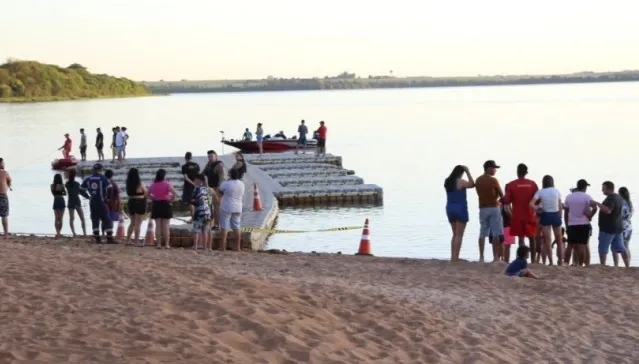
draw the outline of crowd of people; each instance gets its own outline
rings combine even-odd
[[[313,134],[313,138],[317,140],[317,147],[316,156],[326,156],[326,144],[327,128],[324,121],[320,121],[318,129]],[[295,138],[297,141],[295,154],[298,154],[300,149],[304,155],[306,152],[309,132],[305,120],[301,120],[297,130],[297,137]],[[260,157],[263,153],[263,142],[272,138],[288,139],[282,130],[273,136],[264,134],[263,123],[258,123],[255,132],[255,136],[259,151]],[[248,128],[246,128],[242,138],[245,141],[252,141],[253,135]]]
[[[112,152],[112,162],[118,161],[121,162],[126,158],[126,148],[128,144],[129,136],[126,127],[116,126],[112,128],[112,137],[110,145],[110,148]],[[96,128],[96,135],[95,145],[98,157],[98,161],[104,161],[104,135],[101,130],[101,128]],[[80,130],[80,143],[79,148],[82,162],[87,160],[87,148],[88,144],[86,132],[82,127]],[[67,159],[71,158],[72,147],[73,143],[69,133],[64,134],[65,139],[63,145],[58,150],[62,151],[63,158]]]
[[[499,167],[492,159],[483,164],[484,173],[474,180],[467,166],[456,165],[444,183],[447,198],[446,213],[452,230],[451,249],[451,261],[458,261],[466,225],[469,220],[467,196],[467,189],[475,189],[478,197],[480,230],[478,243],[480,263],[484,261],[484,251],[486,238],[492,246],[493,262],[509,263],[506,274],[533,277],[538,277],[521,261],[530,256],[531,262],[553,265],[553,248],[556,247],[557,265],[590,266],[589,240],[592,233],[591,219],[598,213],[598,250],[600,264],[605,266],[608,254],[612,251],[613,265],[619,266],[619,255],[627,268],[630,264],[630,253],[629,244],[632,234],[631,218],[634,211],[629,191],[626,187],[620,187],[616,193],[614,183],[610,181],[602,182],[601,189],[606,198],[601,202],[596,201],[586,192],[590,184],[584,179],[580,179],[565,198],[555,186],[553,176],[547,175],[543,176],[541,190],[535,181],[527,178],[529,168],[523,163],[516,166],[517,178],[507,183],[503,190],[495,175]],[[510,249],[517,238],[518,243],[517,258],[510,263]]]

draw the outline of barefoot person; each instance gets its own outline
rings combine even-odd
[[[623,229],[623,233],[622,233],[624,245],[626,249],[628,255],[628,259],[631,260],[631,253],[629,247],[629,242],[631,238],[632,234],[632,224],[631,220],[634,213],[634,210],[629,191],[626,187],[621,187],[618,192],[619,196],[623,199],[622,204],[622,209],[621,213]],[[618,254],[613,252],[613,259],[616,267],[618,264]]]
[[[177,194],[171,183],[166,180],[166,171],[163,169],[158,169],[154,182],[149,188],[149,196],[152,201],[152,205],[151,218],[155,220],[157,243],[156,247],[159,249],[163,248],[170,249],[170,229],[169,227],[170,221],[173,217],[172,202]]]
[[[63,225],[63,221],[64,213],[66,208],[66,204],[64,196],[66,196],[66,192],[63,180],[61,174],[58,173],[54,175],[53,182],[50,186],[50,190],[54,198],[53,203],[53,208],[55,221],[54,224],[56,233],[56,237],[61,237],[61,230]]]
[[[126,192],[128,197],[127,206],[131,221],[128,227],[127,234],[127,245],[131,244],[131,238],[133,234],[135,244],[136,243],[140,245],[137,246],[145,246],[144,242],[139,240],[142,221],[147,209],[147,190],[140,178],[139,171],[136,167],[129,169],[125,183]]]
[[[104,144],[104,136],[100,128],[97,128],[96,131],[97,135],[96,136],[96,141],[95,146],[97,151],[98,157],[98,161],[104,161],[104,154],[103,150]]]
[[[58,149],[58,150],[62,150],[63,156],[64,159],[69,158],[72,148],[72,141],[69,134],[67,132],[65,135],[64,133],[65,140],[63,146]]]
[[[480,231],[478,243],[479,244],[480,262],[484,262],[484,255],[485,239],[492,235],[493,262],[498,262],[502,252],[502,248],[500,238],[503,234],[503,226],[501,212],[499,205],[499,199],[503,198],[503,193],[498,181],[494,176],[499,167],[494,160],[489,160],[484,163],[484,174],[477,178],[475,182],[475,186],[479,202],[479,209]]]
[[[245,188],[244,183],[239,178],[239,172],[235,169],[230,169],[229,174],[230,180],[225,181],[221,184],[219,189],[222,196],[220,211],[220,227],[221,231],[220,240],[220,250],[226,250],[227,244],[227,235],[229,230],[233,230],[234,236],[234,244],[233,249],[237,251],[241,251],[241,236],[240,227],[243,199]]]
[[[507,276],[522,277],[526,277],[536,279],[540,278],[528,268],[528,264],[527,260],[530,250],[526,245],[522,245],[518,247],[516,254],[517,255],[516,259],[507,266],[505,273]]]
[[[263,152],[263,143],[264,137],[263,124],[258,122],[255,133],[257,145],[258,145],[259,155],[262,156]]]
[[[190,216],[191,222],[194,215],[194,207],[192,203],[193,192],[195,188],[195,184],[194,180],[196,176],[200,173],[200,166],[196,163],[192,161],[192,152],[185,152],[185,164],[182,165],[181,170],[184,179],[182,195],[182,202],[189,206]]]
[[[320,156],[321,155],[325,157],[326,155],[326,146],[327,128],[324,121],[320,121],[320,126],[317,130],[317,151],[316,156]]]
[[[517,166],[517,178],[506,185],[505,192],[505,203],[511,205],[512,217],[510,227],[510,234],[517,237],[519,245],[525,245],[525,238],[528,238],[529,242],[531,257],[531,263],[536,262],[537,242],[536,238],[537,226],[535,213],[530,206],[530,201],[538,189],[536,182],[526,178],[528,172],[528,168],[525,164],[521,163]]]
[[[196,251],[200,246],[200,241],[205,251],[212,251],[211,226],[211,212],[210,208],[211,204],[211,196],[209,193],[209,189],[205,184],[205,179],[203,175],[198,173],[193,178],[195,186],[192,195],[192,203],[194,207],[193,224],[193,246]]]
[[[626,267],[629,267],[629,259],[628,254],[623,242],[623,226],[621,214],[623,198],[615,193],[615,187],[613,182],[609,181],[605,181],[602,185],[602,192],[606,197],[602,203],[594,202],[600,210],[598,223],[599,227],[599,243],[598,247],[601,265],[605,266],[608,253],[612,246],[612,251],[620,254]]]
[[[80,131],[81,136],[80,137],[80,147],[79,145],[80,150],[81,160],[86,161],[87,140],[87,137],[83,128],[81,128]]]
[[[591,212],[590,207],[593,201],[590,195],[585,192],[590,185],[585,179],[580,179],[570,194],[566,196],[564,203],[564,216],[566,227],[566,231],[569,249],[568,250],[572,249],[573,265],[579,266],[586,265],[587,249],[589,241],[592,231],[592,227],[590,222],[592,214],[596,213],[596,210]],[[567,257],[570,254],[566,252]]]
[[[75,180],[77,172],[74,170],[70,170],[68,176],[68,180],[65,184],[68,198],[67,205],[69,212],[69,222],[71,231],[74,237],[77,236],[74,225],[75,216],[76,212],[81,222],[82,234],[86,237],[86,227],[84,214],[80,199],[80,195],[88,199],[90,197],[85,190],[80,187],[80,183]]]
[[[11,189],[12,180],[10,174],[5,170],[5,166],[3,158],[0,158],[0,216],[2,224],[4,237],[5,239],[9,239],[9,229],[8,218],[10,209],[9,208],[9,204],[8,193]]]
[[[459,256],[462,244],[463,237],[466,225],[469,219],[468,211],[467,196],[466,190],[474,187],[474,180],[466,166],[458,165],[453,168],[451,174],[444,180],[444,187],[446,191],[447,200],[446,205],[446,214],[452,230],[451,247],[451,262],[455,262],[459,261]],[[468,180],[462,179],[465,173]]]
[[[552,244],[554,240],[561,242],[563,236],[561,232],[563,204],[559,190],[554,187],[554,181],[553,177],[549,175],[545,175],[542,180],[542,189],[536,192],[529,204],[534,210],[540,210],[540,215],[539,222],[542,228],[544,239],[542,250],[544,251],[548,259],[549,265],[553,265]],[[564,257],[564,248],[563,244],[557,244],[560,251],[560,256]],[[563,258],[556,263],[563,266]]]
[[[304,120],[301,120],[301,124],[298,127],[298,132],[299,136],[297,141],[295,154],[299,154],[298,153],[300,147],[304,148],[302,153],[305,154],[306,152],[307,139],[308,129],[306,125]]]

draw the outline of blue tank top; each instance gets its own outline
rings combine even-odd
[[[460,189],[457,189],[450,192],[447,192],[447,206],[451,206],[451,205],[467,207],[467,195],[465,187]]]

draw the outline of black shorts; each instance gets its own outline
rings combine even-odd
[[[318,148],[322,148],[326,146],[326,139],[318,139],[317,142],[317,146]]]
[[[191,204],[192,197],[195,186],[189,183],[185,183],[183,186],[182,197],[182,201],[186,204]]]
[[[134,215],[142,215],[146,214],[147,206],[147,200],[144,198],[135,198],[133,199],[129,199],[127,202],[127,207],[129,214]]]
[[[97,151],[102,152],[103,148],[103,145],[98,145],[100,146],[96,146]]]
[[[568,226],[566,230],[567,234],[567,239],[569,243],[578,244],[582,244],[584,245],[588,243],[590,237],[592,232],[592,228],[590,224],[584,225],[576,225]]]
[[[170,201],[152,201],[151,218],[154,219],[169,219],[173,218],[172,206]]]
[[[87,146],[80,146],[80,152],[81,154],[85,154],[87,149]]]

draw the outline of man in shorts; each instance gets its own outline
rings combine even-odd
[[[101,133],[101,128],[97,128],[96,131],[96,139],[95,146],[97,151],[98,157],[98,161],[104,161],[104,155],[103,151],[104,143],[104,136],[102,132]]]
[[[484,163],[484,174],[477,178],[475,182],[475,188],[478,195],[479,207],[480,232],[478,241],[480,257],[479,258],[480,262],[484,262],[484,254],[485,240],[489,235],[493,236],[492,240],[493,262],[499,262],[502,251],[502,245],[499,237],[504,235],[501,211],[499,204],[499,200],[504,196],[498,180],[494,176],[499,167],[494,160],[489,160]]]
[[[531,262],[536,262],[537,247],[536,240],[537,226],[535,213],[530,206],[530,202],[538,189],[537,183],[527,178],[528,168],[525,164],[521,163],[517,166],[517,179],[511,181],[506,185],[505,192],[505,203],[511,205],[512,215],[510,230],[510,234],[517,237],[520,246],[525,244],[525,237],[529,240],[531,256]]]
[[[317,131],[317,151],[316,156],[326,156],[326,143],[327,129],[325,125],[324,121],[320,121],[320,126]]]
[[[80,131],[81,136],[80,140],[80,144],[79,149],[80,147],[81,161],[86,161],[87,140],[87,137],[83,128],[81,128]]]
[[[587,265],[587,252],[589,240],[592,232],[591,219],[596,212],[596,206],[591,212],[590,208],[592,204],[592,197],[586,191],[589,184],[586,180],[580,179],[577,183],[576,188],[572,189],[570,194],[566,196],[564,203],[564,219],[567,227],[566,229],[568,244],[566,252],[565,262],[569,261],[570,257],[570,251],[572,251],[573,265],[578,266]]]
[[[220,240],[220,250],[226,250],[227,244],[227,235],[229,230],[233,230],[234,234],[234,250],[241,251],[241,236],[240,227],[243,199],[245,188],[244,184],[239,178],[239,171],[236,169],[230,169],[229,174],[230,180],[225,181],[221,184],[219,189],[222,196],[222,200],[220,208],[220,227],[221,231]]]
[[[606,197],[602,203],[593,202],[600,210],[598,223],[599,227],[599,242],[598,247],[600,258],[600,265],[605,266],[607,256],[611,248],[615,251],[620,254],[626,267],[629,267],[629,257],[623,241],[623,227],[621,213],[623,199],[615,191],[614,182],[607,181],[602,184],[602,192]]]
[[[193,220],[195,206],[192,203],[193,193],[196,186],[194,180],[196,176],[200,173],[200,168],[198,164],[192,161],[192,153],[188,151],[185,155],[185,164],[181,168],[182,173],[184,180],[182,198],[182,202],[189,205],[190,215]]]
[[[201,240],[204,250],[208,251],[212,250],[211,228],[210,224],[211,218],[211,197],[209,193],[209,189],[205,184],[205,177],[201,174],[197,173],[193,178],[194,186],[191,201],[194,207],[193,222],[193,243],[195,251],[199,248]]]
[[[301,145],[303,148],[303,152],[301,153],[305,154],[306,152],[307,139],[308,129],[306,125],[304,120],[301,120],[301,124],[298,127],[298,132],[299,136],[297,142],[295,154],[298,154],[298,152]]]
[[[0,216],[2,223],[4,238],[7,239],[9,238],[9,226],[8,222],[9,210],[10,212],[9,206],[8,191],[12,190],[11,188],[12,180],[10,174],[5,170],[5,166],[3,158],[0,158]]]

